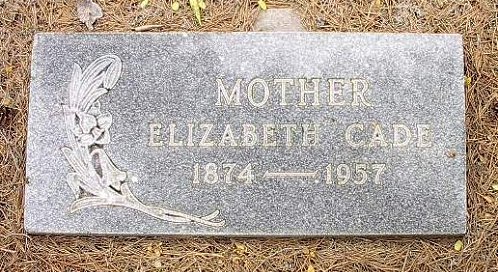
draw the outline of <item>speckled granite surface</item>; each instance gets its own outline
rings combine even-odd
[[[458,235],[466,231],[466,184],[465,113],[462,40],[460,35],[303,33],[165,33],[156,34],[38,34],[34,42],[28,128],[25,206],[25,228],[30,233],[85,234],[277,236],[346,235]]]

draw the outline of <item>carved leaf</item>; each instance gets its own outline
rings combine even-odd
[[[66,123],[66,128],[70,145],[72,147],[72,151],[70,148],[75,160],[80,162],[81,165],[87,165],[88,163],[89,153],[87,149],[80,147],[78,143],[74,133],[78,131],[77,127],[79,127],[76,123],[76,117],[75,113],[70,110],[67,106],[63,107]],[[82,132],[81,130],[80,128],[80,132]]]
[[[87,164],[85,164],[80,160],[76,158],[75,153],[70,148],[64,147],[60,150],[62,150],[66,158],[71,166],[78,176],[80,180],[79,186],[89,193],[100,196],[108,195],[106,191],[104,193],[102,184],[100,182],[99,178],[94,169],[89,169]]]
[[[98,88],[88,95],[85,100],[81,104],[82,109],[85,111],[86,111],[90,108],[92,101],[94,101],[100,97],[102,95],[108,92],[108,90],[104,88]]]
[[[80,194],[80,181],[79,176],[75,173],[69,173],[67,176],[67,181],[75,197],[75,199],[78,199]]]
[[[91,84],[87,86],[87,91],[85,92],[85,96],[83,96],[79,102],[79,106],[78,107],[80,111],[88,112],[88,111],[96,99],[97,99],[102,95],[108,92],[108,90],[104,88],[99,88],[99,87],[102,83],[103,78],[105,74],[100,74],[102,75],[97,76]]]
[[[108,131],[106,129],[95,141],[96,144],[102,145],[106,145],[110,143],[110,135]]]
[[[109,113],[104,113],[106,114],[102,114],[97,117],[97,123],[99,127],[106,130],[109,129],[112,123],[112,115]]]
[[[210,221],[211,220],[217,218],[220,213],[219,209],[212,212],[212,213],[202,217],[202,219]]]
[[[108,200],[106,198],[98,197],[84,197],[73,202],[71,206],[70,212],[72,213],[78,210],[85,208],[102,205],[106,205],[110,204]]]
[[[76,123],[76,117],[75,113],[68,107],[69,106],[63,105],[63,110],[65,122],[66,131],[68,135],[69,140],[71,144],[74,140],[74,134],[76,130],[75,130],[77,126],[75,125]]]
[[[89,109],[87,113],[92,115],[96,116],[100,115],[101,111],[100,113],[100,103],[98,100],[94,102]]]
[[[72,153],[75,158],[78,162],[80,166],[84,168],[88,165],[89,161],[89,152],[87,148],[85,147],[80,146],[75,137],[73,137],[70,141],[72,149]]]
[[[92,134],[83,134],[80,139],[80,143],[85,146],[89,146],[93,144],[94,142],[94,138]]]
[[[101,149],[95,149],[91,154],[92,157],[96,157],[99,163],[102,170],[102,178],[104,182],[105,186],[113,186],[116,190],[121,190],[121,182],[124,182],[126,178],[126,173],[118,169],[111,160],[105,152]]]
[[[100,96],[106,93],[108,89],[112,88],[118,80],[121,74],[122,65],[119,57],[112,55],[106,55],[95,60],[86,68],[81,75],[81,69],[76,63],[73,69],[73,75],[70,86],[70,104],[71,108],[77,108],[81,111],[87,112],[92,104]],[[98,88],[102,86],[104,88]]]
[[[73,71],[70,84],[69,85],[69,95],[70,107],[72,108],[76,108],[78,99],[78,90],[80,86],[82,74],[81,68],[78,64],[74,64],[73,67]]]
[[[66,158],[73,169],[75,170],[77,174],[81,175],[85,175],[85,168],[86,168],[75,156],[71,149],[66,147],[64,147],[61,149]]]
[[[137,202],[140,202],[133,194],[130,189],[128,184],[126,182],[121,185],[121,191],[123,195],[124,196],[129,199],[132,199]]]
[[[122,65],[120,60],[117,56],[112,63],[108,68],[103,82],[103,87],[107,89],[110,89],[114,87],[114,86],[117,82],[121,74]]]
[[[118,56],[110,55],[107,55],[100,57],[95,60],[87,67],[83,73],[82,78],[82,82],[86,82],[91,80],[91,78],[95,78],[95,77],[103,72],[114,60]]]
[[[92,130],[91,129],[97,126],[97,122],[96,118],[92,115],[83,112],[79,112],[81,113],[78,113],[78,117],[80,120],[79,125],[80,123],[81,128],[83,133],[88,133]]]
[[[104,132],[106,130],[102,129],[101,129],[97,127],[96,127],[91,130],[92,136],[95,138],[93,139],[98,139]]]
[[[109,56],[104,56],[97,59],[88,66],[83,73],[81,81],[82,83],[79,89],[78,102],[79,103],[78,108],[81,110],[86,112],[91,104],[95,101],[96,98],[92,100],[87,99],[102,83],[105,76],[105,69],[118,57],[111,55],[107,55]]]
[[[109,188],[104,186],[102,180],[94,170],[93,169],[91,174],[87,174],[84,178],[82,178],[80,186],[83,190],[95,196],[100,197],[105,199],[110,198],[117,195],[117,193]]]

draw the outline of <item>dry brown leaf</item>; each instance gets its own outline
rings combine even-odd
[[[102,18],[103,14],[101,7],[97,4],[95,3],[91,0],[80,0],[77,5],[77,9],[78,17],[79,18],[81,22],[85,23],[88,29],[93,30],[93,25],[97,19]]]
[[[178,11],[180,7],[180,3],[178,1],[174,1],[171,5],[172,10],[176,12],[177,11]]]
[[[316,257],[316,253],[313,249],[305,248],[303,250],[304,255],[311,258],[315,258]]]
[[[9,97],[5,96],[0,102],[0,107],[13,108],[14,108],[14,100]]]
[[[258,0],[258,5],[261,10],[267,10],[267,6],[265,1],[263,0]]]
[[[491,204],[492,204],[496,201],[495,200],[493,197],[485,195],[481,196],[483,197],[485,201]]]
[[[162,253],[162,242],[160,242],[156,244],[152,244],[148,245],[146,249],[147,257],[155,259],[160,257]]]
[[[162,264],[160,260],[158,259],[157,259],[153,261],[152,265],[156,268],[161,268]]]
[[[459,240],[455,243],[454,248],[456,251],[460,251],[462,250],[464,245],[462,241],[460,240]]]
[[[149,0],[142,0],[140,3],[140,7],[142,8],[146,8],[149,4]]]
[[[205,0],[198,0],[198,4],[201,10],[202,8],[202,10],[206,9],[206,5],[204,1]]]
[[[9,65],[11,66],[6,66],[4,69],[6,75],[9,76],[12,74],[13,70],[13,66]]]
[[[247,252],[247,249],[245,245],[237,242],[235,244],[236,249],[235,247],[235,252],[240,255],[241,255]]]
[[[470,87],[472,82],[472,78],[470,77],[466,77],[465,80],[465,85],[468,89]]]

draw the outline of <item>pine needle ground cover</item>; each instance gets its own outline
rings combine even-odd
[[[266,1],[267,8],[292,7],[302,16],[304,26],[310,31],[447,33],[459,33],[463,35],[465,48],[467,147],[468,232],[465,237],[443,238],[317,238],[311,239],[281,238],[277,239],[185,238],[152,237],[148,238],[110,237],[27,236],[23,230],[23,189],[27,181],[24,176],[28,93],[30,74],[31,46],[34,33],[42,31],[63,32],[88,32],[87,26],[79,21],[75,3],[71,1],[32,0],[0,0],[0,135],[0,271],[7,271],[442,271],[498,271],[498,35],[498,4],[494,1],[449,1],[445,0],[423,1],[396,1],[384,0],[362,1]],[[205,1],[200,26],[187,1],[179,1],[179,8],[172,9],[172,2],[163,0],[149,0],[147,4],[133,0],[98,0],[103,13],[93,26],[95,31],[125,32],[135,28],[154,31],[250,31],[261,9],[256,1]]]

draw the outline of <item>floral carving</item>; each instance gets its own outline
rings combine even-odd
[[[79,65],[74,64],[72,76],[69,86],[69,105],[63,105],[66,128],[70,145],[61,149],[73,170],[67,177],[67,182],[75,197],[75,201],[71,204],[71,213],[87,207],[102,206],[119,206],[138,210],[160,219],[175,223],[188,223],[193,222],[214,227],[224,226],[225,221],[219,218],[219,209],[204,216],[196,216],[159,207],[146,205],[134,196],[129,186],[129,182],[138,182],[138,178],[129,172],[121,170],[114,164],[104,150],[104,146],[110,143],[110,135],[109,130],[112,123],[112,117],[110,113],[102,113],[100,103],[97,99],[114,87],[121,75],[122,64],[120,58],[114,55],[106,55],[95,60],[83,72]]]
[[[88,113],[81,112],[77,113],[77,117],[79,121],[74,131],[79,143],[84,146],[90,146],[93,144],[105,145],[110,143],[109,129],[111,125],[112,121],[112,117],[109,113],[103,114],[100,113],[100,104],[98,101],[93,104]]]

